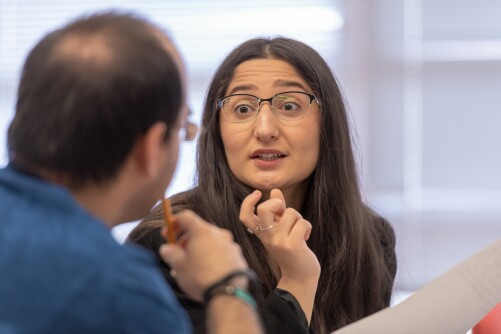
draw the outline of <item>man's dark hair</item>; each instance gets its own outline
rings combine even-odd
[[[8,131],[8,150],[11,163],[19,168],[35,174],[42,172],[56,173],[64,177],[76,187],[88,181],[103,182],[114,177],[130,152],[136,140],[156,122],[165,122],[168,126],[176,123],[182,103],[182,86],[178,67],[167,49],[169,39],[161,34],[161,30],[145,20],[129,14],[108,12],[81,18],[45,36],[33,49],[28,56],[23,68],[18,94],[16,113]]]

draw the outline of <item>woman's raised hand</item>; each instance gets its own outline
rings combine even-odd
[[[279,282],[277,287],[288,291],[293,294],[300,303],[308,319],[310,319],[313,302],[320,274],[320,265],[313,251],[308,247],[306,242],[310,235],[312,226],[307,220],[303,219],[300,213],[292,208],[287,208],[282,192],[277,189],[273,189],[270,194],[270,199],[256,206],[261,197],[261,192],[256,191],[246,197],[242,203],[240,213],[240,220],[247,228],[249,232],[256,235],[264,245],[274,262],[279,266],[280,272]]]

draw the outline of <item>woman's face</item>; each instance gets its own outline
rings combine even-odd
[[[277,118],[273,112],[270,103],[263,102],[256,117],[251,121],[243,123],[230,123],[220,111],[220,130],[228,163],[233,174],[242,182],[253,188],[266,192],[275,188],[281,189],[285,193],[294,194],[298,190],[303,193],[307,186],[308,178],[314,170],[317,164],[319,152],[320,116],[320,109],[316,102],[312,102],[304,118],[285,121]],[[281,60],[269,58],[248,60],[242,63],[235,69],[233,77],[224,96],[232,94],[250,94],[262,98],[268,98],[276,94],[289,91],[300,91],[312,94],[312,89],[290,64]]]

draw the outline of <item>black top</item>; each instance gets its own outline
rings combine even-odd
[[[294,296],[285,290],[276,288],[273,292],[266,297],[258,310],[260,314],[266,333],[311,333],[305,314]],[[165,241],[160,233],[161,227],[154,227],[145,228],[142,223],[129,234],[128,240],[141,245],[152,251],[156,256],[163,275],[174,291],[178,299],[188,313],[192,320],[196,334],[206,334],[205,317],[205,309],[204,305],[192,300],[181,291],[175,280],[170,274],[170,269],[161,258],[158,252],[159,248]],[[395,250],[395,236],[392,226],[384,219],[371,211],[371,219],[375,225],[377,235],[384,259],[393,280],[397,269]],[[179,212],[184,209],[192,209],[188,199],[191,191],[174,195],[172,202],[173,213]],[[389,306],[392,292],[391,288],[382,292]],[[156,217],[148,217],[143,221],[148,222],[160,218]]]
[[[276,288],[272,294],[268,295],[259,311],[266,333],[309,333],[308,325],[306,317],[301,307],[293,295],[284,290]],[[145,247],[153,252],[157,258],[158,263],[165,278],[170,285],[179,301],[186,310],[191,318],[195,333],[199,334],[206,333],[205,310],[204,305],[187,297],[178,286],[175,280],[170,274],[170,269],[161,258],[158,252],[159,247],[166,241],[160,236],[160,228],[144,231],[140,236],[132,232],[128,240],[132,241]]]

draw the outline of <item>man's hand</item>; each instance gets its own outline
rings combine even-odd
[[[174,270],[176,279],[181,289],[191,298],[198,301],[202,301],[204,292],[210,285],[219,280],[231,272],[237,270],[244,270],[249,267],[242,255],[241,249],[234,241],[231,233],[206,222],[189,210],[177,214],[175,222],[177,231],[183,234],[178,244],[166,244],[161,246],[159,253],[167,264]],[[245,288],[247,283],[245,278],[244,282],[240,281],[239,285]]]

